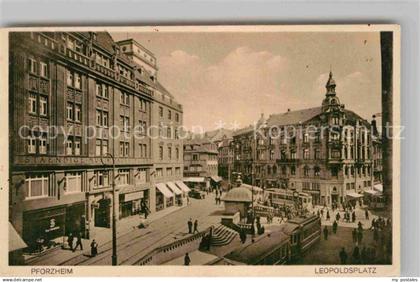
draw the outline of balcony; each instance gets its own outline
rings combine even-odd
[[[293,164],[293,163],[295,164],[299,162],[301,160],[297,158],[295,159],[285,158],[287,159],[276,159],[276,162],[279,164]]]
[[[78,63],[80,63],[86,66],[89,66],[90,58],[80,53],[67,48],[66,47],[65,54],[66,56],[74,61],[75,61]]]

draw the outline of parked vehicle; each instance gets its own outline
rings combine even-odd
[[[189,197],[197,199],[205,199],[206,193],[202,191],[195,189],[190,189],[192,190],[188,192],[190,193],[188,193]]]

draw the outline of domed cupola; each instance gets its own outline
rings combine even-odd
[[[322,108],[323,112],[329,112],[334,110],[338,110],[342,107],[341,106],[339,99],[336,95],[335,89],[336,87],[336,83],[333,77],[332,71],[330,71],[329,76],[329,78],[325,86],[326,88],[326,92],[325,97],[322,103]]]

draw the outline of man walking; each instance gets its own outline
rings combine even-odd
[[[329,221],[330,219],[330,214],[328,209],[326,215],[326,220]]]
[[[361,244],[363,237],[363,231],[361,230],[359,230],[357,234],[357,239],[358,245],[362,245]]]
[[[82,236],[81,231],[77,236],[76,244],[74,250],[73,248],[73,252],[78,248],[76,247],[80,246],[80,249],[83,250],[82,240]]]
[[[346,264],[347,258],[348,256],[346,252],[344,247],[342,247],[341,251],[339,253],[340,260],[342,265]]]
[[[334,221],[333,225],[332,226],[333,233],[336,234],[338,226],[337,221]]]
[[[194,228],[193,233],[194,235],[197,231],[197,234],[199,232],[198,229],[198,222],[197,218],[194,222]]]
[[[367,208],[365,211],[365,219],[368,220],[369,220],[369,213]]]
[[[74,237],[72,233],[69,233],[67,241],[68,244],[71,251],[72,250],[73,252],[73,247]]]
[[[188,233],[191,234],[193,230],[192,227],[193,227],[193,223],[191,218],[190,218],[187,223],[188,227]]]
[[[184,259],[184,265],[186,266],[190,265],[191,260],[188,253],[186,253]]]
[[[91,246],[91,257],[95,257],[96,256],[98,251],[97,250],[98,245],[95,240],[96,239],[93,239],[90,246]]]

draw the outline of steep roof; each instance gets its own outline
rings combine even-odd
[[[107,32],[97,32],[96,35],[96,40],[99,45],[112,54],[114,53],[114,41],[111,35]]]
[[[274,114],[269,117],[267,122],[267,126],[280,126],[296,124],[305,122],[322,113],[322,108],[320,107],[313,107],[315,108],[311,108],[293,111],[289,111],[284,113],[278,114]]]
[[[232,136],[236,136],[247,133],[252,132],[254,130],[254,126],[252,125],[250,125],[248,126],[237,130],[232,133]]]

